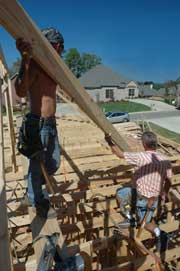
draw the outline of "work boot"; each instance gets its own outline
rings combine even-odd
[[[35,204],[36,210],[36,214],[40,217],[46,219],[47,219],[48,212],[50,208],[50,203],[48,199],[44,198],[43,199],[35,203],[37,204]]]
[[[157,251],[161,253],[165,251],[166,251],[167,247],[168,249],[169,234],[163,231],[161,231],[160,234],[160,236],[156,237],[156,247]]]
[[[136,222],[134,218],[128,219],[130,218],[126,218],[121,222],[120,221],[117,225],[117,228],[123,228],[121,229],[126,228],[127,228],[131,226],[133,227],[136,226]]]

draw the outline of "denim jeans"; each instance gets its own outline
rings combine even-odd
[[[43,197],[48,197],[48,194],[46,190],[42,191],[42,185],[45,184],[45,180],[41,170],[40,164],[40,160],[43,162],[49,175],[53,175],[60,166],[60,147],[57,133],[55,117],[51,117],[44,119],[30,113],[26,115],[26,116],[29,129],[31,129],[31,135],[33,138],[33,126],[38,125],[39,129],[40,136],[43,147],[43,151],[42,151],[40,159],[35,158],[29,159],[28,180],[28,197],[30,202],[34,207],[35,203],[42,201]]]
[[[120,201],[120,208],[123,214],[126,215],[128,211],[129,212],[131,213],[132,204],[135,203],[132,199],[133,193],[136,193],[135,189],[133,189],[129,187],[125,187],[117,190],[117,197]],[[146,212],[146,208],[148,204],[148,201],[143,197],[141,197],[137,192],[136,205],[137,210],[138,214],[138,217],[140,222],[142,221]],[[158,203],[157,199],[152,206],[152,210],[149,213],[147,217],[146,222],[148,223],[151,221],[154,211],[157,207]]]

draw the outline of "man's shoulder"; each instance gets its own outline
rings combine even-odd
[[[124,152],[124,156],[127,157],[131,157],[138,158],[144,155],[146,153],[142,151],[138,152]]]
[[[171,163],[167,156],[157,151],[156,154],[159,158],[159,159],[164,160],[170,163]]]

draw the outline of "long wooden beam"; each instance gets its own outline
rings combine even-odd
[[[0,266],[1,270],[8,271],[14,270],[12,268],[11,261],[10,248],[8,231],[7,216],[6,201],[5,180],[4,157],[4,152],[3,145],[4,147],[3,138],[3,124],[2,105],[2,101],[1,82],[2,78],[1,73],[1,66],[0,69]],[[1,65],[1,60],[0,63]]]
[[[59,84],[64,91],[68,93],[79,106],[97,125],[100,128],[106,133],[110,133],[115,143],[123,150],[129,150],[129,146],[121,135],[115,129],[110,122],[108,122],[103,113],[100,109],[81,85],[80,83],[65,64],[54,49],[34,23],[22,7],[17,1],[13,0],[0,0],[0,22],[9,33],[16,39],[21,37],[28,41],[32,44],[33,50],[33,57],[40,65],[50,76],[53,80]]]

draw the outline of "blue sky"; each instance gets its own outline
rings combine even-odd
[[[42,0],[34,1],[20,0],[20,2],[32,18],[41,29],[49,26],[53,26],[57,28],[62,32],[65,39],[65,49],[76,48],[81,52],[93,53],[101,57],[103,63],[126,77],[136,80],[152,80],[158,82],[162,82],[171,79],[175,80],[180,74],[180,0],[90,0],[92,1],[81,0],[57,1],[59,0],[46,1]],[[0,26],[0,41],[2,45],[9,67],[19,55],[15,47],[14,41],[4,29]]]

